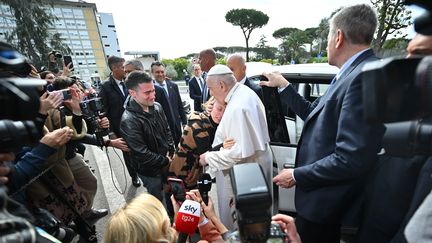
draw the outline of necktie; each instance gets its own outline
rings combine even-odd
[[[199,79],[200,85],[201,90],[202,89],[204,85],[203,79],[200,77]]]
[[[204,80],[202,88],[202,103],[205,103],[208,99],[208,89],[205,81],[207,76],[207,72],[203,72],[202,77]]]
[[[169,98],[169,96],[168,92],[166,88],[166,83],[163,83],[159,85],[163,88],[163,89],[167,98]]]
[[[123,90],[122,90],[125,97],[128,96],[128,90],[124,82],[123,81],[119,83],[121,84]]]

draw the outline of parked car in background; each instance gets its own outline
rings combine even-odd
[[[276,88],[263,87],[264,101],[271,143],[270,143],[274,158],[273,165],[275,175],[284,168],[293,168],[295,165],[295,160],[297,145],[303,126],[303,121],[286,105],[280,101],[279,94]],[[266,63],[262,64],[256,63],[251,64],[247,62],[247,76],[253,81],[258,82],[261,74],[265,72],[279,71],[295,88],[305,99],[312,102],[325,93],[331,81],[338,71],[338,68],[323,63],[317,64],[305,64],[274,66]],[[285,189],[274,186],[273,190],[274,198],[274,211],[295,215],[294,194],[295,188]]]

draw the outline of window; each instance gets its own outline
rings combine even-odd
[[[102,36],[102,38],[109,38],[106,36]]]
[[[64,15],[62,15],[62,10],[59,8],[54,8],[53,13],[55,16],[60,18]]]
[[[57,19],[56,21],[55,19],[54,26],[55,24],[55,28],[64,28],[66,27],[65,22],[61,19]]]
[[[108,25],[109,28],[115,28],[115,25]]]
[[[87,31],[79,31],[79,36],[80,34],[81,39],[89,39],[89,36]]]
[[[71,39],[78,39],[79,38],[78,31],[72,30],[70,30],[68,31]]]
[[[103,45],[106,47],[110,47],[110,45],[108,44]]]
[[[72,18],[74,15],[72,9],[67,8],[63,8],[62,10],[64,17]]]
[[[91,43],[92,42],[83,40],[82,43],[84,49],[91,49],[92,48]]]
[[[76,18],[81,18],[85,17],[83,15],[83,11],[80,9],[73,9],[73,14],[75,17]]]
[[[73,29],[77,28],[76,25],[76,24],[74,20],[68,20],[70,19],[66,20],[65,19],[66,27],[69,29]]]
[[[86,29],[86,25],[84,20],[77,20],[76,23],[76,27],[79,29]]]

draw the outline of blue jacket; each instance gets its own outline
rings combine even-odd
[[[295,202],[297,213],[308,220],[318,223],[340,223],[364,187],[365,177],[376,162],[385,126],[366,123],[363,117],[361,70],[364,63],[377,59],[371,49],[361,54],[323,96],[312,103],[301,97],[290,84],[281,94],[281,99],[285,102],[305,121],[301,137],[298,145],[294,175],[296,182],[296,191]]]

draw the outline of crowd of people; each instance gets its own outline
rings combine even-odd
[[[8,188],[9,195],[35,214],[42,209],[61,223],[55,230],[44,229],[63,242],[71,242],[77,233],[86,242],[95,242],[96,234],[93,225],[99,219],[108,215],[108,210],[92,208],[97,188],[97,178],[85,158],[85,144],[120,148],[134,187],[143,186],[148,190],[113,213],[106,226],[104,242],[176,242],[179,238],[175,224],[181,203],[173,195],[167,180],[172,177],[181,179],[185,187],[186,199],[198,202],[201,208],[198,226],[199,238],[204,242],[222,242],[239,226],[232,216],[234,196],[229,170],[239,163],[257,163],[261,168],[269,190],[275,185],[284,188],[295,187],[296,218],[280,214],[271,217],[273,221],[279,224],[290,242],[340,242],[342,226],[359,227],[356,241],[361,242],[403,242],[407,239],[424,240],[428,236],[414,227],[426,219],[415,213],[419,207],[427,213],[428,208],[420,203],[430,201],[429,193],[432,187],[430,159],[426,156],[412,158],[412,163],[406,163],[406,159],[379,154],[385,129],[384,124],[369,123],[363,119],[361,70],[366,63],[378,59],[370,47],[377,25],[376,13],[369,5],[360,4],[340,9],[330,20],[327,51],[329,64],[340,68],[324,95],[312,102],[299,95],[294,86],[279,73],[275,72],[262,74],[269,80],[255,84],[247,78],[245,59],[238,53],[230,55],[226,61],[227,65],[216,64],[216,53],[212,48],[199,52],[199,62],[192,65],[193,75],[187,78],[190,98],[194,100],[194,110],[188,117],[184,109],[178,86],[166,77],[164,63],[153,61],[148,74],[139,60],[127,60],[112,55],[108,59],[110,75],[97,92],[74,75],[68,66],[38,73],[33,70],[29,75],[46,81],[46,85],[39,90],[40,109],[33,122],[42,134],[39,144],[33,147],[23,147],[20,152],[0,154],[1,161],[14,161],[11,166],[0,166],[0,183]],[[294,169],[283,169],[273,178],[273,159],[261,86],[277,87],[281,101],[287,104],[305,123],[297,150]],[[197,189],[198,177],[207,172],[217,183],[216,196],[205,202]],[[407,50],[410,56],[432,54],[432,37],[418,35],[410,43]],[[100,102],[104,105],[95,121],[83,112],[83,102]],[[381,185],[382,178],[398,175],[400,180],[408,170],[412,175],[401,188],[398,183]],[[406,194],[402,203],[394,204],[389,195]],[[50,67],[55,64],[55,53],[50,53]],[[404,161],[395,167],[389,162]],[[213,200],[217,200],[218,209],[213,208]],[[395,171],[391,176],[388,172],[389,166]],[[413,214],[417,221],[409,222]],[[390,211],[387,204],[395,206]],[[385,221],[375,221],[379,216]],[[3,48],[11,48],[3,43]]]

